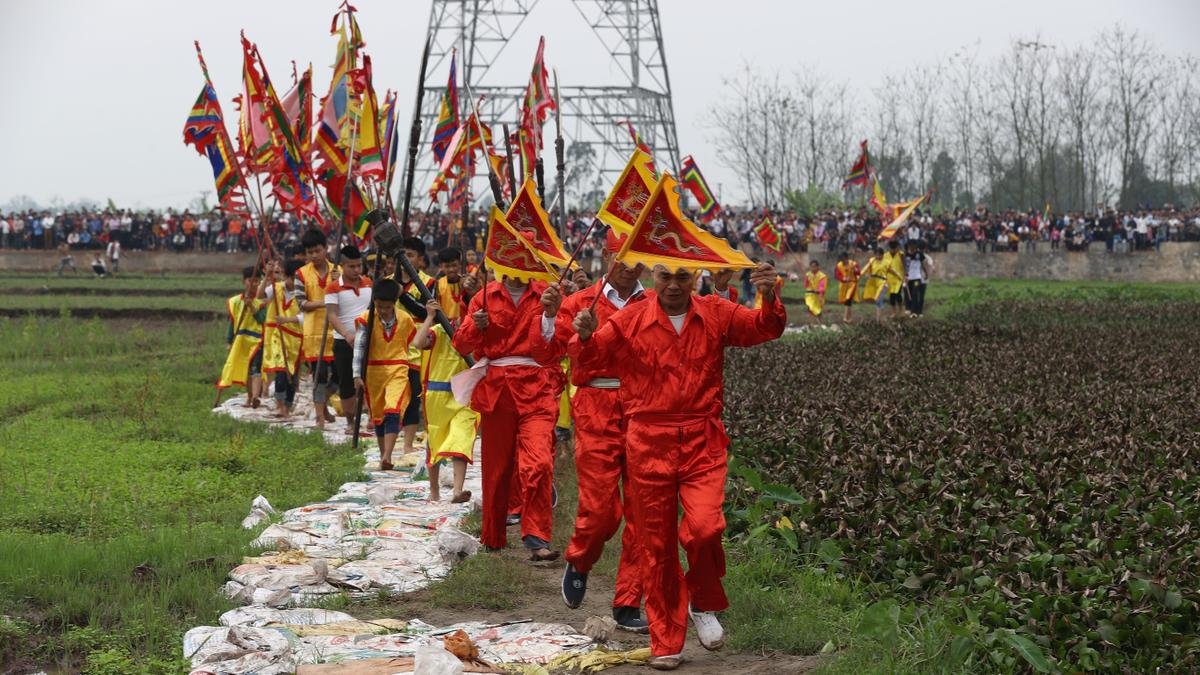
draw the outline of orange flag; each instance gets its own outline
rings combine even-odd
[[[506,221],[513,229],[526,235],[539,257],[547,262],[561,267],[566,266],[571,258],[551,226],[547,215],[536,192],[534,180],[530,178],[525,181],[505,215]]]
[[[488,236],[484,252],[485,262],[495,273],[498,278],[506,276],[511,278],[524,280],[535,279],[551,282],[557,281],[557,275],[538,254],[531,241],[529,236],[518,232],[508,223],[504,215],[497,207],[493,206],[489,221]]]
[[[656,183],[656,177],[651,167],[653,160],[648,154],[636,148],[633,154],[612,190],[597,213],[597,218],[622,235],[627,235],[632,230],[649,199]]]
[[[751,268],[756,266],[743,252],[733,249],[727,242],[712,235],[684,217],[679,206],[679,184],[670,174],[664,172],[616,258],[629,266],[641,263],[650,269],[661,264],[673,271],[680,269],[730,269]]]

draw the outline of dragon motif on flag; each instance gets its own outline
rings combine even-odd
[[[673,231],[661,205],[656,205],[649,217],[647,224],[650,228],[650,232],[646,236],[647,241],[665,251],[698,255],[703,254],[703,250],[695,246],[685,245],[679,232]],[[674,247],[666,245],[667,241],[674,242]]]
[[[497,262],[505,266],[520,270],[528,270],[540,268],[539,263],[526,247],[514,239],[502,238],[498,243],[494,252],[494,257]]]

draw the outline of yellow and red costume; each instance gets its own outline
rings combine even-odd
[[[692,297],[678,333],[652,292],[646,299],[612,315],[585,343],[573,336],[567,349],[576,363],[592,372],[608,372],[619,376],[622,411],[626,424],[627,462],[634,514],[644,557],[643,580],[653,656],[673,655],[682,652],[687,627],[689,602],[695,611],[721,611],[729,605],[721,581],[726,568],[721,539],[725,523],[722,510],[729,440],[722,423],[724,347],[754,345],[781,336],[787,317],[778,295],[757,312],[714,296]],[[688,575],[682,573],[677,549],[680,544],[687,551]]]
[[[326,263],[325,272],[321,274],[312,263],[308,263],[295,273],[297,280],[302,285],[305,298],[308,302],[320,303],[319,308],[304,312],[302,345],[301,350],[302,360],[308,363],[315,363],[320,353],[323,361],[329,362],[333,361],[333,343],[332,328],[326,324],[324,299],[330,271],[334,269],[331,263]],[[324,351],[321,355],[322,341],[324,341]]]
[[[626,522],[623,534],[613,607],[640,607],[642,594],[640,531],[632,519],[633,507],[628,474],[624,408],[617,371],[611,366],[589,367],[573,359],[569,379],[577,388],[571,402],[575,428],[575,460],[578,479],[578,505],[574,531],[565,554],[566,560],[579,572],[587,573],[601,556],[605,543],[614,536],[624,516]],[[592,306],[594,301],[598,326],[604,326],[620,309],[602,293],[606,284],[595,284],[564,299],[556,324],[556,339],[566,342],[575,334],[571,323],[579,312]],[[626,308],[645,300],[645,292],[629,298]]]
[[[431,465],[443,459],[463,459],[469,463],[473,461],[473,449],[479,423],[479,415],[472,409],[457,402],[451,391],[451,377],[467,369],[466,363],[454,348],[441,326],[435,324],[430,331],[432,346],[422,364],[422,376],[425,392],[424,408],[428,446],[427,463]]]
[[[844,262],[838,262],[835,267],[835,277],[839,283],[838,292],[838,303],[844,305],[853,305],[861,272],[856,261],[849,260]]]
[[[263,373],[286,372],[290,375],[295,375],[299,364],[302,334],[300,324],[292,323],[280,323],[279,319],[299,316],[299,304],[292,298],[288,298],[284,282],[275,282],[272,289],[272,297],[266,301],[266,319],[263,336]]]
[[[412,394],[409,384],[410,350],[416,327],[411,317],[402,310],[395,313],[395,322],[390,330],[386,330],[377,312],[373,318],[374,324],[371,329],[364,380],[364,394],[372,422],[376,425],[382,425],[384,416],[388,414],[403,414]],[[355,319],[356,328],[361,331],[367,327],[368,312]]]
[[[863,268],[860,276],[866,276],[867,280],[863,287],[861,299],[870,302],[876,302],[887,287],[887,278],[882,259],[871,256]]]
[[[477,359],[488,358],[487,371],[472,392],[469,406],[480,414],[481,450],[483,457],[483,508],[481,542],[489,548],[502,548],[506,543],[505,521],[515,466],[519,476],[516,482],[522,493],[521,537],[533,536],[546,542],[551,541],[552,520],[551,505],[554,431],[558,399],[564,385],[561,344],[542,338],[540,297],[548,284],[532,280],[516,303],[502,282],[491,282],[472,298],[467,314],[453,339],[453,346],[461,355],[474,354]],[[483,309],[488,313],[489,325],[482,331],[475,324],[473,314]]]
[[[221,374],[216,386],[220,389],[236,386],[246,386],[251,362],[262,347],[263,324],[262,301],[256,298],[247,301],[241,293],[228,299],[226,305],[229,318],[229,328],[227,332],[230,346]]]
[[[810,271],[805,274],[804,282],[805,296],[805,303],[810,313],[814,316],[820,316],[823,311],[827,282],[827,275],[820,271]]]
[[[434,298],[438,300],[444,314],[451,322],[457,323],[466,312],[467,306],[464,297],[461,281],[457,283],[452,283],[444,276],[437,279],[435,284],[431,288]]]

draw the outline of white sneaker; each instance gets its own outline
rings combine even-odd
[[[696,631],[699,641],[704,648],[711,651],[719,650],[723,647],[725,639],[724,630],[714,612],[694,612],[689,605],[689,614]]]

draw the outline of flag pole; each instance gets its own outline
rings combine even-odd
[[[401,222],[401,232],[406,235],[409,231],[408,223],[414,186],[416,157],[420,140],[422,124],[421,109],[425,91],[425,78],[431,43],[428,36],[423,49],[406,162],[405,181],[405,195],[403,205],[403,216]],[[431,296],[428,289],[420,282],[420,278],[402,250],[396,260],[417,289],[423,300],[427,302]],[[362,377],[365,383],[369,364],[369,356],[373,325],[375,318],[375,306],[373,301],[369,306],[364,344],[364,355],[362,369]],[[353,447],[357,448],[361,418],[365,395],[365,390],[357,399],[354,420],[354,436],[352,442]],[[376,253],[376,261],[372,275],[372,279],[378,276],[382,263],[383,251],[379,249]],[[453,331],[444,315],[439,311],[438,320],[449,337],[453,337]],[[390,212],[395,215],[394,209]]]
[[[239,181],[243,189],[243,196],[245,200],[257,208],[261,222],[263,218],[263,208],[260,191],[260,201],[255,203],[242,167],[238,165],[235,158],[229,158],[234,160],[234,167]],[[203,54],[198,40],[194,40],[194,45],[207,87],[215,93]],[[225,145],[233,153],[234,146],[226,128],[222,114],[219,132]],[[235,324],[234,338],[236,341],[237,333],[244,321],[247,305],[244,301],[239,316]],[[256,268],[261,267],[263,252],[261,237],[259,237],[257,254]],[[216,395],[212,407],[215,408],[220,403],[221,389],[217,388]],[[248,222],[251,215],[248,207],[245,214]],[[218,194],[218,204],[223,212],[227,210],[221,205]],[[235,212],[230,215],[238,216]]]
[[[343,56],[347,115],[351,118],[351,133],[346,172],[346,181],[343,192],[342,212],[335,244],[334,257],[332,261],[332,269],[336,269],[341,259],[342,241],[348,228],[348,214],[351,186],[353,181],[355,156],[357,147],[358,119],[350,113],[351,96],[350,67],[350,56],[353,46],[349,44]],[[314,401],[325,367],[324,352],[329,340],[329,317],[327,308],[323,308],[323,324],[320,347],[317,357],[314,380]],[[343,12],[349,16],[349,6],[344,4]]]
[[[512,145],[507,122],[502,125],[505,141],[505,163],[508,183],[510,188],[510,194],[515,198],[517,192],[517,188],[513,163]]]
[[[560,238],[566,239],[565,171],[564,146],[561,119],[561,102],[558,83],[557,68],[553,69],[555,110],[555,129],[556,133],[555,144],[556,168],[556,200],[558,207],[557,227]]]

